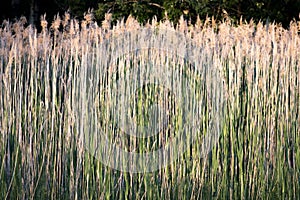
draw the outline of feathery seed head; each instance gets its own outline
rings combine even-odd
[[[87,24],[88,24],[92,23],[94,19],[93,10],[91,9],[90,11],[89,9],[87,13],[84,13],[84,18]]]
[[[106,30],[110,29],[111,25],[112,15],[111,13],[107,13],[106,12],[104,21],[102,21],[102,27],[105,31]]]
[[[52,23],[51,27],[54,31],[58,31],[59,28],[61,23],[61,19],[59,15],[57,14],[53,22]]]
[[[42,30],[45,31],[47,28],[48,22],[46,20],[46,15],[45,13],[42,17],[41,15],[41,20],[40,18]]]

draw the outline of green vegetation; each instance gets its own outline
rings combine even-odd
[[[131,17],[110,28],[111,15],[107,15],[100,28],[93,21],[89,12],[81,24],[66,14],[61,21],[58,16],[48,29],[44,18],[41,22],[42,29],[40,33],[31,26],[24,26],[25,22],[21,20],[14,23],[5,23],[0,31],[0,199],[197,199],[300,199],[300,189],[300,118],[299,114],[300,102],[299,87],[300,73],[299,68],[300,22],[292,22],[289,29],[283,29],[279,24],[242,23],[234,27],[229,18],[219,23],[209,18],[204,21],[198,19],[194,25],[188,25],[183,19],[179,20],[179,25],[175,29],[167,19],[158,23],[155,19],[149,24],[141,25]],[[170,37],[175,49],[179,51],[189,47],[182,45],[179,35],[183,35],[195,45],[194,52],[201,64],[194,68],[205,68],[214,67],[220,71],[222,84],[224,89],[224,115],[220,122],[222,128],[218,142],[207,155],[201,158],[203,134],[208,134],[209,122],[212,118],[205,82],[201,74],[196,74],[187,63],[174,62],[174,68],[186,67],[178,77],[193,75],[190,85],[197,86],[194,95],[187,99],[186,105],[203,98],[202,110],[193,112],[201,116],[203,120],[199,128],[200,134],[193,144],[172,163],[156,171],[147,173],[134,173],[118,171],[106,166],[87,151],[80,139],[80,125],[75,105],[78,97],[78,79],[84,71],[91,76],[89,69],[98,68],[99,84],[93,85],[88,78],[86,91],[97,103],[90,108],[99,118],[95,126],[104,129],[109,136],[111,143],[123,145],[131,151],[149,151],[158,148],[172,136],[172,132],[152,140],[137,140],[131,137],[123,138],[108,124],[112,124],[113,120],[106,108],[115,102],[109,97],[118,78],[108,64],[113,55],[106,52],[119,53],[126,52],[131,44],[126,36],[131,35],[154,42],[158,50]],[[130,110],[138,123],[143,125],[150,122],[140,103],[149,104],[164,99],[171,110],[169,118],[177,131],[183,123],[183,113],[176,107],[177,97],[168,90],[149,85],[136,91],[136,110]],[[120,77],[128,72],[122,66],[135,66],[128,57],[114,61],[115,67],[120,69]],[[152,60],[154,65],[159,65],[168,56],[145,51],[140,61],[147,60],[148,54],[158,58]]]
[[[181,15],[195,24],[198,15],[202,19],[213,16],[218,20],[222,20],[224,16],[228,15],[237,22],[242,18],[248,21],[252,19],[256,22],[260,20],[273,22],[274,20],[278,23],[282,23],[285,28],[289,26],[289,22],[294,19],[298,19],[300,11],[300,5],[298,0],[280,0],[276,1],[268,0],[185,0],[100,0],[44,0],[42,3],[36,0],[8,0],[2,3],[0,10],[0,20],[10,18],[12,20],[17,17],[25,16],[30,24],[39,24],[39,17],[47,12],[47,19],[52,20],[53,16],[59,13],[63,13],[69,10],[72,16],[76,16],[81,20],[87,9],[94,9],[95,13],[95,18],[98,23],[104,20],[105,13],[109,12],[113,14],[112,18],[114,22],[130,15],[134,16],[139,22],[145,23],[150,19],[156,16],[159,21],[165,18],[166,13],[170,21],[177,23]]]

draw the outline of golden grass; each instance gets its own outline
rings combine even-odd
[[[52,23],[49,30],[44,15],[41,19],[41,33],[31,26],[24,27],[25,19],[12,23],[5,21],[0,29],[0,198],[25,199],[31,198],[76,199],[130,199],[134,198],[157,199],[167,199],[171,198],[186,199],[213,198],[244,199],[260,198],[299,199],[300,189],[300,128],[299,70],[300,58],[300,22],[291,22],[289,30],[284,29],[278,24],[247,23],[243,22],[234,27],[229,18],[220,23],[208,18],[204,21],[198,20],[195,25],[189,25],[181,18],[179,25],[175,26],[167,20],[158,23],[156,19],[144,26],[131,17],[111,27],[111,15],[107,14],[101,27],[93,21],[92,15],[89,11],[81,23],[66,14],[63,19],[57,16]],[[72,107],[77,97],[76,80],[82,67],[102,65],[110,57],[104,53],[105,42],[120,38],[121,42],[126,40],[124,33],[132,32],[139,33],[146,29],[179,33],[196,43],[199,50],[198,55],[202,64],[217,67],[222,75],[226,103],[224,119],[221,119],[222,129],[218,143],[206,158],[200,158],[201,140],[197,140],[183,156],[167,167],[151,173],[139,174],[120,172],[105,166],[84,150],[82,142],[77,135],[80,127],[77,122],[75,109]],[[176,34],[164,35],[165,39],[173,37],[174,49],[182,49],[180,41],[176,41]],[[102,88],[112,80],[103,80],[98,89]],[[112,52],[125,50],[112,48]]]

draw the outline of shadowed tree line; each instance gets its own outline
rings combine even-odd
[[[112,12],[114,21],[121,19],[131,14],[143,23],[155,16],[160,20],[168,16],[168,18],[176,23],[179,18],[182,15],[193,23],[196,19],[198,15],[203,19],[207,16],[213,16],[217,19],[221,19],[225,16],[229,16],[234,20],[238,21],[241,17],[246,20],[252,19],[255,21],[275,21],[281,23],[284,27],[288,27],[290,21],[294,19],[299,19],[300,5],[300,0],[279,0],[275,1],[269,0],[163,0],[117,0],[115,1],[107,0],[45,0],[41,1],[35,0],[8,0],[1,3],[0,12],[0,17],[1,21],[5,19],[15,20],[22,16],[26,17],[29,24],[34,24],[39,25],[40,16],[47,12],[47,19],[52,20],[54,15],[58,13],[62,14],[69,9],[70,14],[80,19],[86,11],[91,7],[94,11],[96,21],[102,21],[106,12]]]

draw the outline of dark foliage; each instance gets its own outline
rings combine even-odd
[[[114,21],[121,19],[130,15],[136,17],[139,21],[143,23],[155,16],[160,20],[168,16],[168,18],[176,23],[182,14],[186,20],[190,20],[193,24],[199,15],[203,20],[206,16],[213,16],[217,19],[221,20],[226,15],[230,16],[233,20],[237,21],[241,18],[248,21],[252,19],[255,21],[267,21],[271,22],[275,21],[281,23],[284,27],[288,27],[291,20],[299,18],[300,8],[300,0],[280,0],[276,1],[266,0],[182,0],[114,0],[46,0],[42,1],[32,0],[10,0],[2,2],[0,9],[0,20],[8,19],[12,20],[17,19],[22,16],[26,16],[29,23],[38,25],[39,17],[47,12],[47,19],[51,21],[57,13],[63,14],[67,9],[74,16],[81,19],[84,13],[91,7],[95,13],[95,19],[99,22],[103,20],[106,12],[112,13]]]

